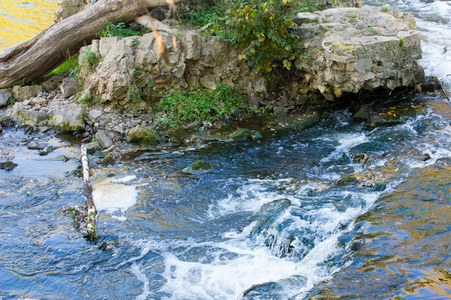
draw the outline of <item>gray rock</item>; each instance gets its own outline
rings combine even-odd
[[[92,154],[96,152],[96,151],[100,151],[102,149],[100,145],[97,141],[92,142],[87,144],[85,144],[86,150],[88,154]]]
[[[32,150],[42,150],[49,146],[48,143],[42,142],[31,142],[27,145],[27,149]]]
[[[13,115],[13,119],[18,122],[24,124],[33,125],[33,126],[38,124],[49,119],[50,115],[46,112],[42,111],[32,111],[22,108],[18,108],[20,109],[15,110]]]
[[[150,12],[151,17],[152,17],[158,20],[158,21],[162,21],[167,18],[166,17],[167,9],[161,6],[154,9]]]
[[[319,21],[319,15],[315,13],[299,13],[293,18],[293,22],[300,26],[303,24],[308,23],[314,23]]]
[[[13,87],[13,95],[16,100],[20,101],[24,101],[30,99],[30,98],[38,96],[43,90],[42,86],[38,85],[34,86],[17,86]]]
[[[113,141],[112,141],[111,137],[108,136],[105,131],[100,131],[96,133],[96,138],[99,143],[103,149],[106,149],[112,146],[113,145]]]
[[[187,60],[198,60],[200,57],[202,50],[202,37],[195,33],[190,32],[183,36],[183,48],[182,50]]]
[[[49,121],[49,125],[61,130],[69,132],[80,131],[84,130],[86,123],[86,112],[80,105],[74,104],[69,104],[67,105],[63,105],[59,107],[58,112],[57,110]]]
[[[62,82],[61,86],[60,87],[62,94],[63,98],[68,98],[72,96],[76,93],[78,84],[77,83],[77,79],[73,77],[68,77],[70,78],[65,78]]]
[[[57,9],[55,13],[54,18],[55,23],[57,23],[83,10],[87,7],[88,7],[91,1],[81,0],[59,0],[58,3]]]
[[[0,108],[7,106],[9,99],[11,95],[11,92],[7,90],[0,90]]]
[[[60,86],[63,81],[64,77],[60,76],[54,76],[52,77],[41,84],[42,87],[48,92],[54,91],[55,90]]]

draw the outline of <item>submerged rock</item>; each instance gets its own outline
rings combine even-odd
[[[295,127],[298,129],[302,130],[307,129],[318,123],[320,119],[318,115],[310,115],[302,117],[298,122],[297,120],[295,123]]]
[[[113,165],[115,162],[115,160],[112,155],[109,154],[107,155],[103,158],[101,163],[103,167],[104,166]]]
[[[239,141],[237,142],[244,141],[245,141],[251,138],[252,133],[251,132],[249,129],[241,128],[239,129],[237,129],[234,133],[230,134],[229,138],[234,141]]]
[[[7,161],[0,161],[0,169],[4,169],[5,170],[10,171],[17,167],[19,165],[9,160]]]
[[[426,77],[425,77],[422,83],[422,91],[425,92],[433,92],[441,89],[441,85],[439,80],[437,77],[433,76],[428,76]]]
[[[189,166],[183,169],[182,171],[185,173],[193,174],[197,174],[209,172],[213,170],[213,164],[210,162],[202,160],[200,160],[198,161],[193,163]]]
[[[337,181],[337,186],[341,186],[350,185],[358,182],[358,180],[356,176],[352,174],[348,174],[344,176]]]

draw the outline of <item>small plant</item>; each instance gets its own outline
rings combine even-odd
[[[134,83],[128,88],[127,93],[126,99],[128,100],[127,104],[127,108],[132,111],[136,111],[140,109],[141,103],[146,102],[151,102],[153,98],[153,93],[155,84],[151,77],[146,73],[142,71],[134,69]]]
[[[99,61],[99,57],[97,53],[93,52],[91,49],[91,47],[88,47],[87,49],[82,55],[81,63],[82,67],[86,67],[90,72],[92,72]]]
[[[403,47],[404,43],[404,38],[401,37],[399,40],[399,46],[402,47]]]
[[[106,23],[106,27],[104,31],[103,29],[98,35],[100,38],[111,37],[117,36],[122,37],[134,36],[141,35],[141,32],[130,29],[125,28],[125,23],[121,22],[116,25],[115,25],[111,22],[105,20],[103,21]]]
[[[349,18],[354,19],[358,16],[355,14],[347,14],[346,17]]]
[[[185,17],[180,19],[179,22],[183,24],[190,24],[195,27],[199,29],[208,24],[214,22],[223,15],[222,11],[222,7],[218,6],[213,6],[203,5],[200,10],[193,10],[189,12]]]
[[[132,40],[130,44],[131,48],[132,47],[139,45],[140,42],[139,38],[135,37],[137,38],[132,39]]]
[[[217,119],[224,114],[229,113],[234,109],[241,108],[241,104],[244,100],[240,92],[220,83],[215,90],[201,90],[197,89],[179,90],[164,98],[158,104],[158,108],[166,113],[167,117],[161,120],[160,123],[173,127],[189,122],[196,121],[204,121],[211,122]]]
[[[384,7],[381,8],[381,11],[386,13],[389,12],[389,8],[384,6]]]

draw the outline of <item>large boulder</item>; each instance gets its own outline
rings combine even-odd
[[[67,132],[82,131],[85,129],[86,121],[86,111],[80,105],[76,104],[66,104],[68,105],[63,105],[58,108],[54,113],[52,117],[49,121],[49,125],[53,127]]]
[[[363,89],[370,90],[382,87],[392,90],[402,86],[414,86],[422,81],[423,70],[416,63],[422,56],[419,32],[415,30],[415,21],[412,16],[401,12],[391,11],[377,7],[364,6],[360,8],[337,8],[314,13],[299,13],[294,20],[298,26],[296,30],[302,38],[305,53],[308,58],[296,61],[296,67],[305,70],[305,78],[311,88],[318,89],[329,101],[339,97],[345,92],[356,93]]]
[[[13,89],[13,96],[16,100],[20,101],[24,101],[37,96],[41,93],[43,92],[43,90],[42,86],[38,85],[34,85],[32,86],[14,86]]]
[[[151,129],[148,127],[141,125],[131,128],[127,136],[127,142],[131,143],[140,144],[157,144],[161,141],[160,136]]]

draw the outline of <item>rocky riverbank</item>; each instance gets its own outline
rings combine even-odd
[[[376,91],[387,94],[403,88],[420,89],[422,81],[424,92],[439,88],[439,83],[429,78],[423,82],[423,69],[416,63],[421,57],[420,35],[415,30],[415,20],[407,14],[378,7],[364,6],[360,8],[336,8],[314,13],[299,13],[294,20],[297,25],[293,30],[302,36],[305,58],[297,61],[295,70],[282,72],[271,84],[262,77],[252,77],[250,68],[239,59],[240,52],[214,36],[203,36],[200,31],[179,29],[174,20],[163,20],[158,29],[169,52],[169,66],[165,65],[158,54],[155,32],[128,38],[112,37],[95,40],[80,51],[79,61],[81,68],[78,77],[53,77],[38,85],[13,87],[12,91],[0,91],[0,108],[10,104],[0,112],[0,126],[22,125],[41,131],[54,130],[74,133],[88,143],[88,152],[111,148],[114,144],[126,142],[152,147],[185,145],[199,147],[203,141],[213,139],[236,140],[258,139],[264,129],[291,128],[301,130],[314,125],[336,107],[349,106],[356,118],[371,126],[386,126],[395,122],[402,122],[402,113],[396,118],[371,109],[365,104],[375,100],[369,96]],[[158,99],[180,89],[193,88],[214,90],[220,83],[241,90],[247,100],[242,106],[231,110],[216,122],[199,121],[186,123],[179,129],[171,129],[163,126],[161,120],[167,117],[164,111],[152,109]],[[131,104],[130,93],[131,88],[141,91],[145,89],[154,101],[138,103],[135,110],[123,109]],[[248,130],[233,132],[241,125],[233,125],[223,130],[224,125],[244,119]],[[90,54],[94,60],[86,63]]]

